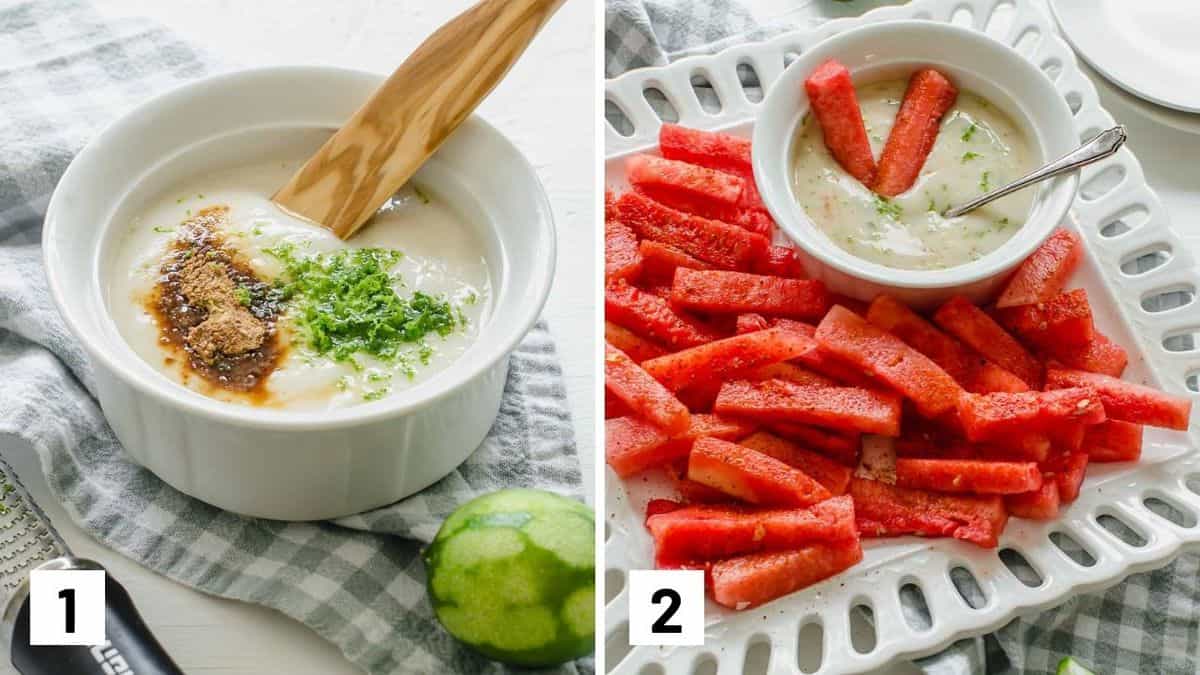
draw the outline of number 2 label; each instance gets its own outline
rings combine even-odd
[[[667,645],[698,646],[703,644],[704,632],[704,576],[701,570],[633,570],[629,574],[630,645]]]
[[[667,608],[651,626],[651,632],[658,634],[675,634],[684,632],[682,626],[678,624],[671,624],[667,622],[677,613],[682,601],[679,592],[671,588],[661,588],[652,592],[651,599],[653,604],[667,603]]]

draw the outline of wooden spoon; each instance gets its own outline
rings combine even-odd
[[[318,222],[345,240],[354,234],[420,167],[501,80],[547,20],[566,0],[483,0],[436,31],[419,46],[342,128],[336,132],[274,196],[273,201],[287,212]]]

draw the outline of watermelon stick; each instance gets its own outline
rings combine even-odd
[[[880,159],[873,186],[874,191],[883,196],[893,197],[907,191],[915,182],[937,138],[941,119],[954,103],[957,96],[957,90],[944,75],[932,69],[922,69],[912,76]]]
[[[998,309],[1046,301],[1061,292],[1070,276],[1078,265],[1082,256],[1082,247],[1079,237],[1072,230],[1058,229],[1021,264],[996,302]]]
[[[896,486],[923,489],[939,492],[989,494],[1016,494],[1038,490],[1042,484],[1042,476],[1035,462],[1014,462],[974,460],[905,458],[897,458],[896,463]]]
[[[1040,489],[1024,493],[1005,496],[1005,505],[1010,515],[1035,520],[1048,520],[1057,516],[1060,505],[1060,498],[1057,480],[1046,479]]]
[[[740,313],[753,312],[806,319],[820,319],[830,307],[830,299],[823,282],[818,280],[796,279],[729,271],[677,269],[670,298],[675,305],[687,309],[710,313]]]
[[[742,446],[709,437],[697,439],[693,446],[688,463],[688,478],[753,504],[804,507],[829,499],[832,495],[825,487],[800,470],[770,456]]]
[[[866,317],[870,323],[897,337],[929,358],[955,379],[963,388],[974,393],[990,393],[994,391],[1024,391],[1029,389],[1024,381],[971,350],[954,338],[942,332],[925,319],[899,301],[887,295],[880,295],[870,305]]]
[[[606,343],[605,362],[605,380],[607,389],[640,415],[658,426],[669,434],[681,433],[688,429],[690,422],[690,415],[687,407],[622,351]]]
[[[849,497],[839,497],[824,501],[807,508],[750,510],[738,507],[720,506],[690,506],[649,517],[646,524],[656,542],[656,558],[660,561],[690,562],[720,559],[762,551],[795,549],[814,542],[841,542],[857,540],[853,503]]]
[[[1188,429],[1191,409],[1191,399],[1173,395],[1142,385],[1136,384],[1101,374],[1059,369],[1052,369],[1048,371],[1046,385],[1049,390],[1074,387],[1090,387],[1098,391],[1104,408],[1112,419],[1133,423],[1179,430]]]
[[[713,600],[724,606],[741,610],[752,607],[811,585],[842,571],[862,560],[863,552],[858,540],[836,543],[813,543],[791,551],[765,552],[727,559],[714,563],[711,571]]]
[[[849,491],[855,502],[857,522],[862,536],[875,537],[914,534],[931,537],[953,537],[987,548],[995,548],[1007,521],[1007,516],[1001,496],[973,496],[940,494],[923,490],[903,488],[857,477],[851,480]]]
[[[934,417],[954,408],[962,390],[955,380],[930,359],[891,334],[868,322],[853,312],[839,305],[832,308],[818,326],[815,336],[821,348],[861,368],[911,399],[926,416]]]
[[[845,431],[855,431],[891,436],[899,435],[901,408],[900,399],[895,395],[875,390],[851,387],[819,387],[798,385],[781,380],[753,382],[735,380],[723,383],[714,406],[714,412],[747,417],[768,423],[793,422],[823,426]]]
[[[821,484],[834,495],[840,495],[846,491],[852,472],[849,467],[822,455],[811,451],[783,438],[764,432],[758,432],[737,442],[741,445],[770,456],[800,470]]]
[[[627,192],[616,201],[622,220],[642,238],[652,239],[671,246],[718,267],[730,269],[750,269],[754,262],[765,255],[770,243],[767,238],[735,225],[682,212],[663,205],[636,192]]]
[[[641,364],[645,371],[673,392],[692,385],[741,374],[759,367],[792,359],[816,348],[816,343],[810,338],[782,328],[775,328],[718,340],[702,345],[645,361]]]
[[[606,461],[620,477],[626,478],[652,467],[664,465],[676,460],[686,459],[696,439],[703,436],[725,439],[737,439],[754,431],[754,425],[748,421],[724,418],[714,415],[692,414],[689,428],[681,434],[670,436],[651,423],[635,417],[619,417],[605,420]]]
[[[988,359],[1017,376],[1032,387],[1040,387],[1042,374],[1042,364],[1031,354],[1010,334],[991,317],[963,296],[955,296],[940,307],[934,315],[934,321],[943,329]]]
[[[876,165],[873,157],[863,119],[849,71],[845,66],[834,59],[830,59],[822,64],[806,79],[804,84],[813,112],[821,128],[825,143],[836,160],[849,174],[869,187],[875,179]]]
[[[1083,444],[1092,462],[1111,462],[1136,461],[1140,458],[1143,444],[1143,427],[1137,424],[1115,420],[1108,421],[1087,428]]]
[[[607,319],[642,336],[676,349],[691,347],[711,341],[718,337],[713,331],[695,319],[678,314],[672,309],[667,301],[628,284],[622,279],[605,287],[605,315]]]
[[[769,216],[759,210],[745,207],[745,195],[750,189],[747,178],[681,161],[641,154],[626,159],[627,179],[635,190],[667,206],[688,213],[737,225],[767,237],[772,236],[774,224]]]

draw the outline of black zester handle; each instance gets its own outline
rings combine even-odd
[[[106,635],[109,643],[97,647],[75,646],[30,646],[29,641],[29,598],[24,599],[16,618],[11,644],[11,660],[16,669],[23,675],[184,675],[153,635],[135,607],[127,591],[110,575],[106,575]]]

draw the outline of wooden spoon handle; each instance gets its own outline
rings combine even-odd
[[[500,81],[547,20],[566,0],[483,0],[429,36],[353,116],[272,198],[284,210],[324,225],[343,239],[349,238],[412,175]]]

